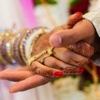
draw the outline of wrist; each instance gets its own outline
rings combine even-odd
[[[90,38],[89,36],[86,40],[85,38],[85,42],[89,43],[90,45],[94,47],[94,53],[99,52],[100,52],[100,47],[99,42],[100,44],[100,39],[97,32],[95,27],[93,23],[90,21],[86,19],[85,20],[89,23],[86,23],[90,26],[89,29],[90,30],[88,34],[90,34]]]

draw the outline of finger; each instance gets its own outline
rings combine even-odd
[[[57,68],[55,69],[61,70],[65,69],[67,65],[65,65],[67,64],[63,62],[52,56],[47,55],[49,54],[45,54],[38,59],[37,60],[37,61],[42,63],[42,64],[52,68]]]
[[[49,54],[46,54],[44,55],[38,59],[38,61],[42,61],[40,60],[43,59],[43,62],[42,63],[47,66],[49,67],[58,69],[62,71],[64,75],[73,75],[82,73],[84,70],[82,70],[83,68],[78,68],[75,66],[67,64],[60,60],[54,57],[50,56],[47,55]],[[79,70],[81,69],[81,71]],[[66,49],[66,48],[65,47],[65,49]]]
[[[49,40],[49,42],[50,42],[51,46],[53,46],[53,47],[63,47],[63,46],[69,46],[69,45],[75,44],[76,42],[80,41],[83,38],[83,39],[87,36],[83,35],[82,36],[77,33],[77,31],[75,29],[70,29],[70,30],[61,30],[61,31],[60,30],[52,35],[51,36]],[[80,33],[81,34],[81,33]],[[82,37],[83,36],[83,37]]]
[[[49,67],[54,68],[61,70],[65,69],[68,65],[67,64],[63,62],[58,59],[51,56],[47,56],[49,57],[44,58],[44,60],[43,64]]]
[[[74,25],[82,19],[82,13],[80,12],[78,12],[72,15],[68,18],[67,23],[61,26],[56,27],[49,33],[53,33],[52,34],[58,31],[59,30],[63,30],[72,28]]]
[[[63,76],[63,72],[62,72],[59,70],[52,68],[47,67],[44,65],[43,65],[36,61],[34,61],[31,66],[32,70],[37,74],[47,77],[59,77]]]
[[[41,85],[43,85],[54,79],[55,78],[47,78],[42,76],[36,75],[33,76],[22,81],[15,83],[17,84],[12,85],[12,87],[10,89],[10,93],[15,93],[16,92],[23,91],[33,88],[37,87]],[[79,68],[78,72],[79,70],[78,74],[79,72],[82,73],[84,69],[83,68]],[[68,74],[69,71],[68,70],[64,70],[65,75],[67,71]],[[70,70],[70,69],[69,68],[69,70]]]
[[[62,25],[62,27],[63,29],[69,29],[72,28],[73,26],[82,19],[82,13],[81,12],[78,12],[72,15],[68,18],[67,23],[65,25]],[[49,41],[52,46],[56,46],[53,44],[53,39],[52,38],[54,38],[51,36]],[[55,31],[52,31],[53,35],[55,35],[54,33],[60,30],[55,29]],[[56,41],[57,42],[56,39],[54,39],[55,41],[54,42]],[[61,29],[60,32],[62,29]],[[56,31],[57,30],[57,31]]]
[[[78,12],[72,15],[68,18],[67,23],[61,26],[59,26],[55,28],[51,31],[52,34],[58,31],[59,30],[63,30],[72,28],[74,25],[82,19],[82,13],[80,12]]]
[[[60,60],[68,64],[78,67],[84,67],[84,65],[88,63],[88,59],[85,57],[73,52],[74,51],[72,51],[68,49],[63,47],[64,48],[56,48],[52,51],[54,52],[53,55]],[[59,54],[59,52],[60,52],[60,53]]]
[[[78,41],[85,40],[91,37],[93,37],[95,32],[94,33],[94,28],[93,28],[90,30],[88,29],[94,26],[91,24],[89,24],[91,23],[84,20],[83,21],[81,25],[81,22],[79,26],[78,24],[78,26],[73,28],[69,30],[59,30],[58,32],[52,33],[54,34],[50,36],[49,41],[51,45],[51,46],[56,47],[67,46],[77,43]],[[86,24],[87,22],[88,26],[86,28]],[[83,31],[84,27],[86,31]],[[88,33],[90,34],[87,34]]]
[[[94,48],[90,45],[82,41],[81,41],[79,42],[78,42],[72,45],[69,45],[67,48],[79,54],[89,58],[94,54]]]
[[[74,14],[69,17],[66,24],[62,26],[65,28],[63,29],[69,29],[73,27],[74,25],[82,19],[82,13],[80,12],[78,12]]]
[[[33,76],[33,72],[31,71],[17,71],[9,70],[5,70],[1,72],[0,73],[0,79],[12,81],[18,81],[23,80],[31,76]]]
[[[37,75],[35,75],[22,81],[15,83],[17,84],[12,85],[10,89],[10,93],[19,92],[19,91],[23,91],[33,88],[37,87],[41,85],[43,85],[52,80],[52,79],[41,76]]]
[[[44,63],[46,66],[50,66],[49,67],[58,69],[62,71],[64,75],[73,75],[82,73],[84,70],[84,68],[82,71],[82,68],[78,68],[75,66],[67,64],[51,56],[47,57],[44,61]]]
[[[29,69],[25,66],[23,67],[19,67],[14,70],[18,71],[27,71]]]

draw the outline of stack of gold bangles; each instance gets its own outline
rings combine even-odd
[[[42,27],[37,27],[39,28],[35,28],[31,30],[22,30],[16,33],[12,33],[14,32],[10,30],[5,30],[2,32],[0,32],[0,64],[4,64],[5,65],[10,64],[14,65],[18,64],[22,65],[26,65],[30,66],[32,62],[36,60],[41,56],[43,56],[41,55],[48,53],[46,54],[51,55],[52,53],[53,48],[52,47],[39,53],[39,54],[32,57],[31,58],[32,48],[34,46],[35,42],[39,36],[40,37],[43,34],[47,33],[50,31],[46,28]]]

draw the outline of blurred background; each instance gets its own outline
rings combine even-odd
[[[68,17],[72,14],[76,12],[80,12],[85,13],[93,9],[96,4],[97,0],[0,0],[0,29],[10,28],[11,29],[17,30],[23,28],[32,28],[40,26],[45,26],[51,29],[55,27],[56,26],[66,23]],[[84,68],[86,69],[84,73],[82,75],[74,76],[70,76],[64,77],[53,81],[53,82],[46,84],[48,85],[41,86],[37,88],[33,89],[27,91],[14,94],[10,94],[9,92],[9,88],[12,83],[7,81],[0,81],[0,100],[100,100],[100,89],[99,80],[100,72],[100,68],[96,66],[92,63],[90,63]],[[6,68],[17,68],[14,66],[1,66],[0,69],[2,70]]]

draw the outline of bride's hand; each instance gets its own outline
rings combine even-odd
[[[47,83],[52,80],[54,79],[52,78],[50,78],[44,77],[40,75],[34,74],[34,73],[31,69],[30,71],[27,67],[23,68],[25,67],[18,67],[17,69],[13,70],[5,69],[5,70],[0,72],[0,80],[7,80],[16,82],[18,83],[16,83],[10,87],[10,91],[9,89],[10,93],[12,93],[19,92],[27,90],[33,88],[37,87],[41,85],[43,85]]]

